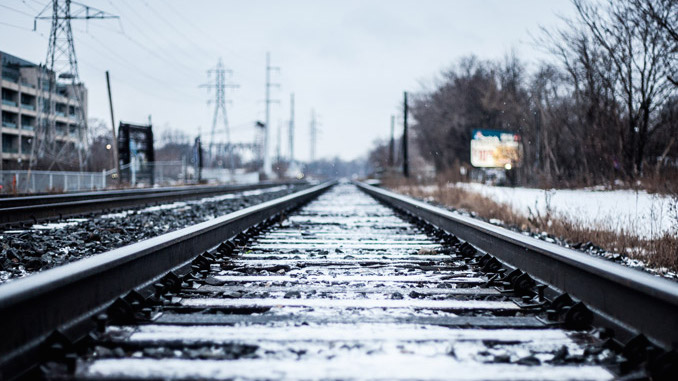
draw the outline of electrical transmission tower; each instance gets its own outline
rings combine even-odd
[[[271,83],[270,75],[271,71],[280,71],[279,67],[274,67],[270,66],[270,53],[267,52],[266,57],[266,81],[265,96],[266,94],[265,103],[265,117],[263,153],[263,167],[262,169],[265,176],[270,178],[272,174],[272,166],[269,146],[271,130],[270,127],[270,103],[279,103],[278,99],[273,101],[270,97],[270,87],[279,87],[280,85],[276,83]]]
[[[208,152],[210,163],[214,159],[213,149],[215,142],[215,134],[220,112],[222,116],[223,126],[226,137],[226,143],[229,153],[231,170],[233,170],[233,145],[231,141],[226,108],[227,99],[226,98],[226,88],[236,88],[240,86],[227,82],[226,77],[227,73],[232,75],[232,70],[225,69],[221,57],[215,68],[207,71],[208,75],[208,80],[214,73],[214,80],[206,84],[200,85],[201,88],[214,89],[214,98],[209,102],[214,102],[215,106],[212,127],[210,135],[210,142]]]
[[[80,80],[70,20],[111,19],[120,17],[89,6],[69,0],[53,0],[34,18],[34,31],[38,20],[51,20],[51,27],[45,64],[38,73],[37,120],[31,151],[29,168],[33,168],[40,159],[47,162],[50,169],[55,165],[59,166],[69,162],[74,151],[64,142],[57,144],[57,135],[72,134],[73,131],[57,131],[57,116],[65,118],[70,115],[78,117],[76,121],[71,120],[69,123],[75,124],[76,135],[79,141],[75,143],[79,169],[82,170],[86,159],[87,118],[86,91]],[[70,99],[64,109],[57,109],[53,95],[57,91],[62,95],[75,101],[73,105]]]

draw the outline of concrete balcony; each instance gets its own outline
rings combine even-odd
[[[58,122],[62,123],[65,125],[66,125],[72,122],[65,114],[60,114],[56,113],[55,121]]]
[[[14,107],[17,107],[17,103],[14,101],[6,99],[2,99],[2,105]]]
[[[3,147],[3,153],[14,154],[18,154],[18,148],[9,148]]]
[[[11,128],[15,129],[17,128],[17,124],[18,123],[14,122],[3,120],[2,122],[2,126],[7,128]]]
[[[2,87],[18,91],[19,89],[19,84],[16,82],[8,80],[8,78],[4,76],[1,82]]]
[[[21,90],[22,93],[31,95],[36,96],[38,95],[38,92],[36,88],[32,86],[28,87],[26,85],[22,85]]]

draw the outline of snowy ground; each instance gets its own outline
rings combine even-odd
[[[458,187],[478,193],[511,206],[516,212],[526,215],[538,213],[544,216],[550,209],[552,216],[615,231],[635,232],[642,238],[658,237],[666,233],[678,236],[678,200],[667,196],[646,193],[642,191],[622,190],[609,191],[584,189],[580,190],[547,190],[527,188],[513,188],[492,186],[474,183],[456,183]]]

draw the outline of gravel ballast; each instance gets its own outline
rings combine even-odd
[[[263,189],[201,199],[126,210],[119,212],[58,221],[46,224],[37,224],[27,228],[0,231],[0,284],[38,272],[173,231],[301,190],[308,186],[298,185]]]

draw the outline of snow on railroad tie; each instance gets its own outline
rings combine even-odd
[[[489,278],[477,266],[444,250],[445,245],[352,186],[344,184],[334,188],[238,250],[238,255],[219,264],[172,295],[147,324],[108,326],[92,355],[78,362],[76,378],[89,379],[325,380],[526,380],[609,380],[614,376],[600,364],[615,354],[607,350],[589,351],[587,345],[597,340],[584,334],[546,326],[532,311],[519,308],[520,298],[486,285]]]
[[[82,376],[99,377],[174,379],[191,380],[195,379],[238,380],[450,380],[612,380],[611,375],[602,368],[593,366],[549,366],[537,367],[509,364],[493,365],[459,362],[442,356],[434,357],[396,353],[388,354],[379,353],[368,357],[356,356],[346,358],[307,360],[279,360],[241,359],[234,363],[217,360],[196,360],[176,359],[164,360],[146,359],[100,360],[88,366]]]
[[[442,276],[438,276],[434,277],[430,276],[393,275],[389,276],[351,275],[326,275],[298,277],[284,276],[216,276],[213,278],[225,282],[269,282],[273,283],[290,282],[300,282],[309,283],[313,282],[322,283],[372,282],[386,283],[397,282],[411,283],[436,282],[439,284],[442,282],[457,283],[484,283],[487,279],[478,277],[466,277],[460,276],[456,277]]]
[[[203,299],[188,299],[180,301],[182,306],[219,307],[269,307],[273,308],[296,307],[329,308],[337,309],[342,308],[397,308],[420,309],[449,310],[491,310],[495,309],[508,310],[518,309],[517,305],[512,302],[490,301],[446,300],[441,301],[433,300],[354,300],[332,299],[240,299],[207,298]]]

